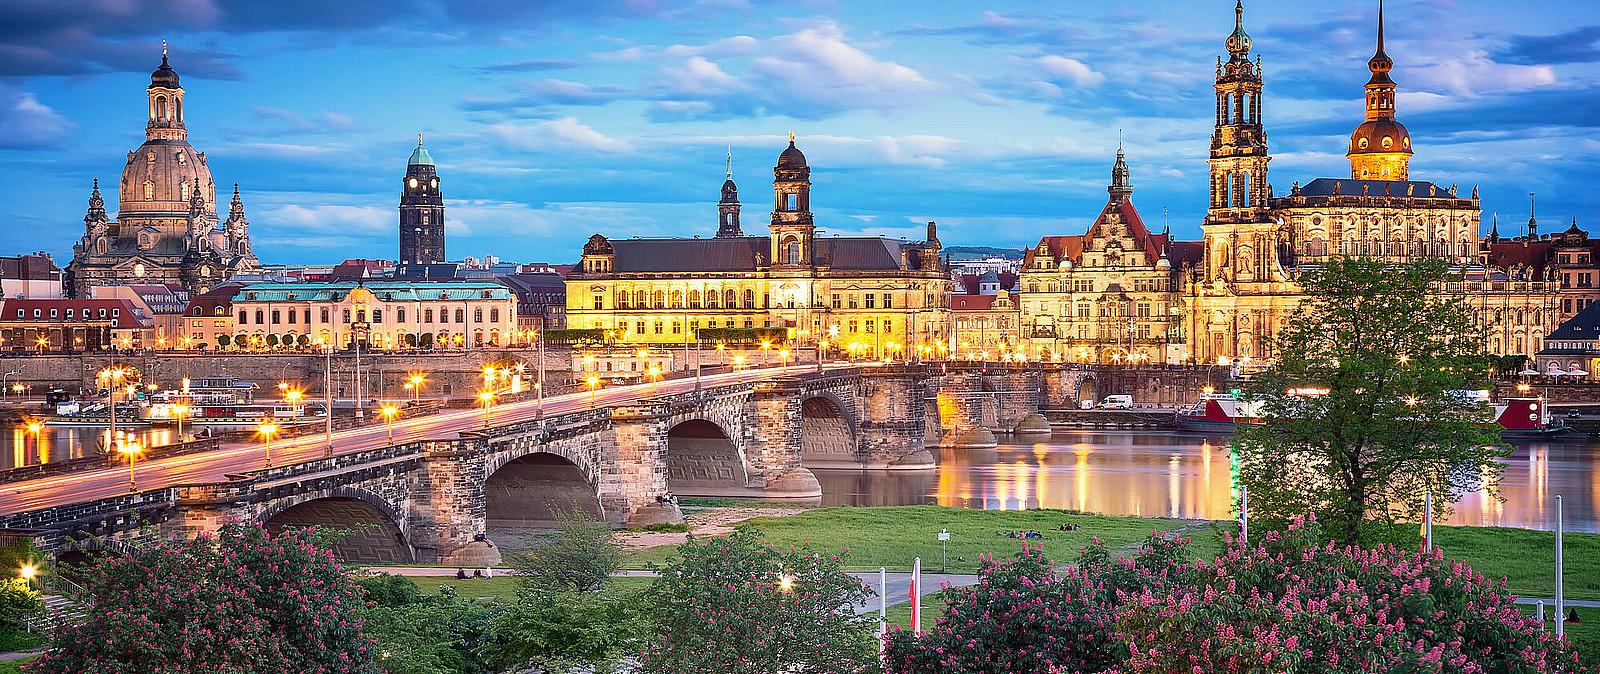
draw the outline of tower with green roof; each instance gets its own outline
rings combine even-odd
[[[445,226],[444,207],[435,165],[419,134],[418,144],[409,159],[403,183],[399,225],[399,263],[404,264],[426,264],[439,263],[445,261]]]

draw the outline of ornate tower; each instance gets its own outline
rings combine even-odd
[[[149,104],[147,130],[147,140],[186,141],[187,134],[184,122],[183,100],[184,92],[179,83],[178,75],[168,62],[167,46],[163,40],[162,63],[152,75],[150,84],[147,89]]]
[[[444,208],[435,166],[419,135],[419,141],[408,162],[399,209],[400,213],[399,232],[399,262],[403,264],[426,264],[443,262],[445,255],[445,229]]]
[[[1408,130],[1395,119],[1396,84],[1389,76],[1394,62],[1385,54],[1383,8],[1380,0],[1376,52],[1368,63],[1371,76],[1366,86],[1366,106],[1365,121],[1352,132],[1347,155],[1351,163],[1352,179],[1409,180],[1409,159],[1413,153]]]
[[[781,153],[774,170],[775,207],[770,224],[771,236],[770,262],[775,266],[803,266],[811,264],[814,226],[812,213],[809,208],[810,170],[804,155],[795,145],[794,135],[791,131],[789,146]]]
[[[1112,183],[1107,187],[1112,203],[1120,203],[1132,194],[1134,188],[1131,184],[1129,168],[1125,160],[1125,154],[1120,142],[1112,172]]]
[[[1253,223],[1267,218],[1267,172],[1270,159],[1266,135],[1261,118],[1261,95],[1263,87],[1259,57],[1253,64],[1250,59],[1252,40],[1242,27],[1242,0],[1236,2],[1236,28],[1225,44],[1231,58],[1225,63],[1218,59],[1215,91],[1217,98],[1216,121],[1209,164],[1211,176],[1211,205],[1206,221],[1210,223]]]
[[[731,162],[731,147],[728,152],[726,178],[721,190],[721,199],[718,206],[719,214],[719,226],[716,236],[720,238],[729,237],[743,237],[743,233],[740,224],[740,211],[741,205],[738,200],[737,187],[732,179]]]

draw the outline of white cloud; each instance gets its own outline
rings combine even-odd
[[[725,72],[715,63],[699,55],[689,58],[681,68],[663,68],[661,85],[678,96],[718,96],[749,89],[742,82]]]
[[[1036,63],[1048,76],[1057,81],[1062,81],[1080,87],[1094,87],[1104,82],[1105,75],[1095,71],[1087,65],[1077,60],[1055,55],[1047,55],[1036,59]]]
[[[502,142],[518,149],[531,152],[579,151],[598,153],[623,153],[632,151],[632,146],[627,142],[604,134],[578,121],[576,117],[569,116],[528,125],[521,125],[505,122],[488,126],[488,132]]]
[[[339,205],[329,204],[307,206],[292,203],[280,206],[269,206],[261,210],[261,214],[251,216],[252,221],[276,233],[285,228],[291,231],[335,234],[368,233],[385,233],[397,226],[398,216],[392,207]]]
[[[64,139],[72,128],[72,124],[51,108],[39,102],[33,93],[0,84],[0,128],[6,129],[6,133],[0,136],[0,148],[34,148],[52,145]]]
[[[1458,96],[1473,96],[1524,91],[1553,85],[1558,82],[1554,68],[1547,65],[1524,66],[1496,62],[1482,52],[1472,52],[1461,56],[1441,61],[1408,71],[1407,78],[1414,78],[1419,88],[1440,90]]]

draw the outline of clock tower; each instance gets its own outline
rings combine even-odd
[[[443,262],[445,258],[445,230],[444,207],[435,166],[431,156],[422,144],[422,137],[419,133],[419,142],[409,159],[404,179],[400,205],[399,238],[399,263],[404,264],[427,264]]]

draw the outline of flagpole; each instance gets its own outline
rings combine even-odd
[[[921,620],[920,583],[921,564],[920,557],[914,559],[910,588],[912,607],[912,621],[914,635],[921,636]]]

